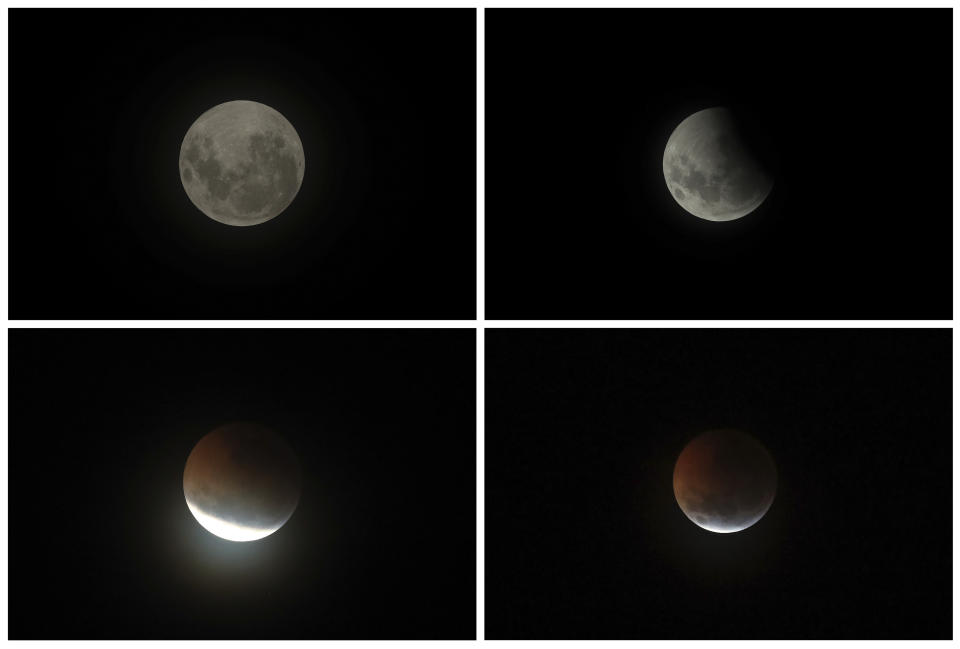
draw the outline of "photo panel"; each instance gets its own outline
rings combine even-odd
[[[501,640],[846,639],[950,639],[952,634],[952,331],[948,329],[756,329],[574,329],[570,330],[488,329],[485,338],[485,638]]]
[[[72,330],[10,329],[9,492],[9,631],[11,639],[471,640],[476,636],[476,337],[474,330],[300,329],[172,329]]]
[[[476,14],[473,9],[423,10],[358,9],[278,10],[202,9],[51,10],[10,10],[10,135],[9,264],[11,317],[24,319],[474,319],[476,306]]]
[[[680,9],[489,10],[485,11],[486,317],[490,319],[709,319],[950,319],[952,315],[952,39],[950,10]]]

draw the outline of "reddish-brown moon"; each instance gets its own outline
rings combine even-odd
[[[773,502],[777,485],[777,472],[772,458],[764,446],[753,437],[741,431],[726,429],[705,432],[688,443],[678,458],[673,475],[673,486],[676,499],[681,509],[690,520],[702,528],[717,533],[737,532],[752,526],[764,516]]]
[[[296,508],[300,492],[300,471],[297,459],[291,448],[274,432],[257,424],[244,422],[225,425],[204,436],[194,447],[187,460],[183,477],[183,490],[188,507],[198,522],[211,533],[230,541],[252,541],[270,535],[285,524]]]

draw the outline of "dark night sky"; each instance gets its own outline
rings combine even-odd
[[[486,14],[486,317],[531,319],[912,318],[949,319],[952,313],[951,14],[946,10],[487,10]],[[692,112],[715,105],[729,105],[752,126],[777,178],[772,194],[757,212],[732,223],[710,223],[687,214],[668,193],[662,175],[662,152],[672,130]]]
[[[475,332],[471,330],[10,330],[9,632],[12,639],[86,638],[472,639],[475,635],[476,604],[475,453]],[[182,470],[193,445],[214,427],[233,420],[252,420],[280,432],[296,451],[305,477],[299,506],[284,528],[258,542],[232,544],[202,529],[186,508],[182,490]]]
[[[950,638],[952,633],[951,330],[488,330],[486,334],[485,451],[486,638],[500,639],[865,639]],[[672,492],[672,467],[685,444],[698,433],[720,427],[740,428],[759,438],[773,455],[779,474],[778,493],[769,512],[755,526],[735,534],[712,534],[692,524],[678,508]]]
[[[96,10],[62,11],[18,10],[10,11],[10,315],[16,318],[154,318],[471,319],[475,317],[476,185],[475,11],[471,10],[322,10],[306,11]],[[262,102],[280,111],[296,128],[306,151],[306,178],[293,204],[270,223],[244,228],[225,226],[206,217],[189,201],[179,178],[178,159],[181,141],[194,120],[213,105],[238,98]]]

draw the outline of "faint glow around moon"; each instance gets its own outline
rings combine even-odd
[[[260,529],[243,526],[211,516],[201,511],[188,501],[188,507],[195,518],[206,530],[221,538],[231,541],[242,542],[258,540],[271,534],[280,528],[270,529]]]

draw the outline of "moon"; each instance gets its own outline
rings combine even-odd
[[[255,423],[233,423],[218,428],[201,438],[188,456],[183,477],[183,490],[188,508],[201,526],[218,537],[232,541],[253,541],[274,533],[288,521],[297,506],[300,490],[300,466],[291,448],[277,434]]]
[[[688,212],[702,219],[713,221],[730,221],[744,217],[762,204],[772,189],[773,180],[756,158],[739,132],[732,114],[726,107],[715,107],[698,111],[685,119],[677,126],[668,139],[663,157],[663,172],[667,187],[676,202]]]
[[[181,181],[188,196],[194,205],[210,218],[227,225],[240,226],[256,225],[274,218],[286,209],[299,191],[304,175],[305,161],[303,147],[298,134],[288,120],[273,108],[253,101],[237,100],[220,104],[206,111],[189,128],[181,145],[179,163]]]
[[[711,532],[724,533],[738,532],[752,526],[764,516],[773,502],[777,484],[777,473],[773,460],[764,446],[752,436],[738,430],[716,430],[703,433],[689,442],[680,455],[675,466],[673,477],[674,494],[683,513],[696,525]]]

